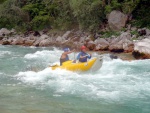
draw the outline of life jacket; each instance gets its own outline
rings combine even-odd
[[[90,60],[91,56],[90,56],[86,53],[81,51],[78,55],[77,57],[77,61],[78,60],[81,62],[87,62],[88,57]],[[81,58],[79,57],[82,56],[87,56],[83,58]]]
[[[66,54],[66,58],[62,59],[61,57],[60,60],[60,67],[64,61],[65,62],[69,60],[69,56],[67,55]]]

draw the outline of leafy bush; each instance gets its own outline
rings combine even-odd
[[[0,27],[12,28],[13,27],[24,29],[38,30],[40,29],[49,28],[49,27],[63,30],[78,26],[80,30],[89,30],[87,31],[95,32],[99,31],[99,27],[103,20],[106,19],[106,15],[112,11],[113,10],[119,10],[127,14],[133,14],[133,18],[136,20],[132,23],[141,27],[150,26],[149,10],[150,10],[149,6],[150,2],[149,0],[1,0],[0,3]],[[111,32],[110,33],[106,33],[107,35],[111,34]]]
[[[0,0],[0,4],[1,4],[7,0]]]
[[[120,34],[120,32],[112,31],[107,31],[105,32],[101,32],[103,38],[109,38],[113,35],[114,36],[119,36]]]
[[[2,27],[10,29],[13,27],[15,27],[15,24],[12,24],[9,20],[8,22],[9,19],[5,17],[0,17],[0,28],[4,28]]]
[[[70,7],[69,1],[71,0],[58,0],[57,2],[57,0],[53,3],[56,4],[57,4],[57,10],[54,11],[57,11],[57,15],[55,16],[54,27],[58,29],[65,30],[69,28],[73,25],[74,25],[75,21],[76,23],[76,19],[73,15],[73,12],[71,8]]]
[[[139,4],[136,10],[134,10],[133,15],[135,20],[131,23],[134,25],[140,27],[146,27],[150,28],[150,20],[149,16],[150,12],[150,6],[149,8],[150,1],[148,0],[144,0],[140,3],[142,4]]]
[[[92,0],[94,1],[86,0],[72,0],[70,1],[71,9],[72,7],[74,17],[76,17],[79,25],[80,30],[81,29],[88,29],[86,30],[92,31],[98,29],[99,26],[101,22],[104,17],[104,12],[103,14],[104,10],[102,4],[103,3],[99,0]]]
[[[113,10],[121,10],[121,3],[118,2],[118,0],[113,0],[109,3],[106,3],[105,10],[105,14],[107,14],[111,12]]]
[[[50,27],[49,24],[50,26],[50,22],[52,19],[47,15],[43,15],[45,16],[37,16],[32,19],[31,24],[32,28],[38,30],[38,29],[42,29],[45,28]]]
[[[130,31],[131,35],[139,35],[138,31],[131,31],[131,33]]]
[[[8,0],[6,1],[2,4],[0,6],[0,27],[4,27],[9,28],[15,27],[17,25],[21,25],[22,23],[23,22],[28,21],[28,15],[19,8],[16,3],[16,0]]]

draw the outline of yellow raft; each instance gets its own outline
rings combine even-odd
[[[65,69],[71,71],[89,71],[87,70],[95,71],[99,70],[101,68],[103,60],[101,59],[103,58],[100,58],[96,57],[91,59],[87,62],[83,62],[85,63],[80,62],[76,63],[72,63],[74,62],[70,60],[63,63],[62,66],[57,65],[51,66],[51,69],[54,70],[59,68],[60,69]]]

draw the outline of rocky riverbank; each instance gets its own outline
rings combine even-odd
[[[36,31],[29,32],[22,34],[17,33],[14,29],[12,30],[10,30],[3,28],[0,30],[0,44],[5,45],[15,45],[28,46],[45,47],[49,46],[64,47],[68,46],[67,47],[79,49],[81,45],[85,45],[91,51],[100,51],[118,53],[129,53],[129,54],[134,56],[134,58],[139,59],[146,59],[150,58],[150,30],[148,29],[142,29],[132,28],[129,30],[122,32],[121,31],[119,36],[113,36],[106,38],[101,38],[101,34],[92,34],[84,32],[71,30],[64,33],[50,33],[43,31],[38,32]],[[132,34],[133,30],[134,32],[136,30],[138,33],[138,35]],[[122,58],[125,59],[130,60],[127,58]],[[143,31],[143,35],[142,33]]]

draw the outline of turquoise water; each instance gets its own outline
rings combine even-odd
[[[0,113],[150,113],[150,60],[141,60],[129,62],[120,60],[121,59],[113,60],[109,59],[108,55],[104,55],[104,62],[102,68],[98,71],[94,73],[89,72],[83,73],[79,73],[71,72],[64,70],[57,70],[53,71],[47,66],[58,62],[62,51],[52,47],[48,48],[23,47],[17,46],[4,46],[0,45]],[[74,59],[74,54],[70,54],[70,58]],[[97,55],[94,52],[93,55]]]

